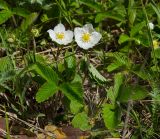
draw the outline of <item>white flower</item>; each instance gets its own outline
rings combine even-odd
[[[149,24],[149,27],[152,31],[154,29],[154,25],[151,21]]]
[[[56,26],[55,26],[53,30],[51,29],[48,30],[47,33],[48,31],[50,38],[51,36],[52,41],[54,41],[61,45],[66,45],[72,42],[73,38],[73,32],[69,30],[65,30],[65,28],[63,24],[60,23]]]
[[[98,43],[102,36],[102,35],[94,30],[92,24],[88,24],[84,25],[81,29],[80,27],[76,27],[74,30],[75,40],[77,42],[78,46],[86,50],[93,47],[94,46]]]

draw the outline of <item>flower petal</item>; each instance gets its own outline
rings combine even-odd
[[[99,33],[95,31],[91,33],[91,37],[92,35],[91,40],[92,44],[95,45],[99,42],[102,37],[103,36]]]
[[[50,28],[47,32],[49,33],[50,38],[54,41],[56,39],[55,34],[55,32],[51,29]]]
[[[84,32],[82,28],[76,27],[74,30],[75,41],[77,41],[81,39],[82,35]]]
[[[86,50],[93,47],[92,43],[90,42],[86,43],[81,40],[78,40],[76,41],[79,47],[82,48]]]
[[[74,33],[75,37],[78,36],[79,36],[84,33],[84,32],[83,28],[77,27],[74,29]]]
[[[94,31],[92,24],[87,24],[83,26],[83,29],[90,33]]]
[[[78,46],[86,50],[93,47],[94,46],[98,43],[102,36],[102,35],[94,30],[92,24],[86,24],[86,25],[82,27],[83,28],[78,27],[74,29],[75,41],[77,42]],[[89,37],[91,37],[88,41],[84,41],[83,39],[83,35],[85,34],[89,34],[88,33],[92,36]]]
[[[64,41],[59,39],[55,39],[54,41],[61,45],[65,44],[64,43]]]
[[[64,32],[65,30],[65,28],[63,24],[59,23],[58,25],[54,27],[54,31],[57,32]]]
[[[65,37],[63,41],[64,45],[68,45],[67,44],[72,42],[73,38],[73,32],[69,30],[68,30],[66,31],[65,32]]]

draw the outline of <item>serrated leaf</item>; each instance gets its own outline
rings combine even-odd
[[[115,100],[117,98],[120,88],[123,83],[124,79],[124,75],[121,73],[117,73],[116,75],[115,73],[114,80],[114,90]]]
[[[80,112],[80,111],[83,107],[83,105],[82,104],[77,102],[78,101],[71,101],[70,105],[70,109],[73,114],[76,114]]]
[[[111,72],[118,69],[119,67],[123,66],[123,64],[117,61],[114,61],[116,62],[109,64],[111,65],[108,65],[106,69],[107,69],[108,72]]]
[[[142,22],[137,24],[131,28],[130,35],[132,37],[136,35],[139,31],[141,31],[144,26],[146,26],[146,25],[145,21]]]
[[[138,85],[134,86],[128,85],[129,86],[124,86],[122,87],[120,92],[117,98],[117,101],[124,102],[128,102],[130,100],[139,100],[143,99],[148,96],[149,92],[143,87]]]
[[[94,66],[90,63],[89,65],[89,69],[88,69],[91,74],[95,80],[98,80],[102,82],[106,82],[107,81],[106,78],[104,78]]]
[[[46,100],[50,97],[54,95],[58,90],[59,89],[56,84],[52,83],[46,83],[42,85],[39,89],[36,95],[36,100],[38,103],[42,102]]]
[[[135,8],[131,10],[133,11],[129,13],[129,22],[131,26],[133,25],[136,17],[136,9]]]
[[[7,56],[5,57],[0,58],[0,72],[5,72],[13,69],[13,65],[10,58]]]
[[[129,22],[130,26],[132,26],[135,20],[136,16],[136,11],[135,4],[134,0],[129,0],[128,7],[128,12]]]
[[[0,83],[2,83],[15,77],[16,74],[14,70],[6,70],[8,71],[1,72],[0,75]]]
[[[136,75],[144,80],[151,80],[153,76],[153,74],[152,76],[150,70],[146,69],[148,70],[143,69],[142,71],[141,66],[135,66],[132,70],[133,73],[136,74]]]
[[[3,24],[4,23],[13,15],[11,11],[9,10],[4,10],[0,11],[0,24]]]
[[[103,107],[102,114],[104,115],[102,115],[105,125],[108,129],[114,129],[118,126],[119,122],[119,117],[117,109],[114,107],[114,105],[109,104],[105,104]]]
[[[73,101],[77,101],[79,103],[83,103],[83,89],[81,83],[77,82],[78,83],[64,83],[59,86],[61,87],[59,87],[62,92],[69,100]]]
[[[26,17],[23,21],[21,25],[21,28],[24,32],[31,24],[33,24],[37,18],[39,14],[34,12],[35,13],[32,13]]]
[[[130,67],[132,63],[132,60],[131,62],[129,58],[128,60],[128,56],[124,53],[120,52],[109,52],[105,54],[107,55],[106,56],[115,58],[118,62],[124,65],[129,68],[130,68]]]
[[[82,84],[82,79],[79,74],[75,74],[75,76],[73,80],[72,79],[72,83],[74,83],[78,82]]]
[[[114,80],[114,87],[112,87],[107,91],[107,95],[109,99],[110,99],[113,104],[115,104],[117,98],[122,84],[123,84],[124,79],[124,75],[121,73],[117,73],[116,75],[115,73]]]
[[[58,76],[56,72],[51,68],[45,65],[38,63],[37,63],[33,65],[28,69],[30,70],[34,70],[35,71],[43,78],[48,82],[57,84],[58,82]]]
[[[76,59],[75,55],[71,52],[66,51],[65,56],[65,58],[66,56],[65,61],[67,65],[67,68],[71,69],[75,69],[76,67]]]
[[[118,42],[120,44],[121,44],[130,40],[132,39],[127,35],[125,34],[121,34],[119,39]]]
[[[83,131],[85,131],[91,129],[91,125],[89,125],[89,119],[86,113],[84,112],[80,113],[79,113],[73,118],[72,123],[72,125],[76,128],[78,128],[82,130]]]

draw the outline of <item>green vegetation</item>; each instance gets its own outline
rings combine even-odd
[[[58,127],[71,126],[85,132],[89,133],[88,138],[102,139],[111,137],[115,138],[148,139],[160,138],[160,54],[160,33],[160,2],[156,0],[57,0],[0,0],[0,114],[6,118],[6,138],[10,138],[10,129],[11,121],[15,120],[11,114],[26,122],[37,126],[42,129],[49,124],[55,125]],[[32,132],[37,131],[36,127]]]

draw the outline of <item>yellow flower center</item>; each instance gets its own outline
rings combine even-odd
[[[88,33],[84,33],[82,36],[82,41],[85,42],[89,42],[91,38],[91,35]]]
[[[58,39],[63,40],[64,38],[64,33],[56,33],[56,39]]]
[[[159,48],[159,44],[157,40],[153,40],[153,45],[154,49],[155,49]]]

